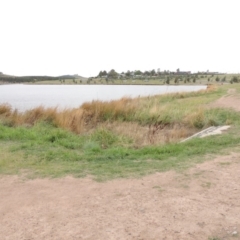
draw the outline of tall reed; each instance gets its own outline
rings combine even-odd
[[[30,126],[35,124],[40,121],[44,121],[53,125],[73,132],[79,134],[95,128],[104,123],[116,123],[124,126],[135,126],[135,124],[144,127],[135,129],[142,129],[146,138],[151,142],[155,142],[159,135],[162,134],[164,129],[168,129],[168,134],[169,138],[180,138],[192,133],[192,128],[200,129],[212,124],[217,124],[213,116],[209,122],[205,107],[198,108],[202,105],[202,99],[206,99],[205,95],[214,90],[210,88],[204,91],[189,93],[179,93],[132,99],[130,98],[123,98],[119,100],[109,101],[94,101],[82,104],[80,108],[69,109],[47,108],[40,106],[21,113],[16,110],[12,110],[11,106],[4,104],[0,105],[0,121],[4,124],[11,126],[16,126],[23,125]],[[122,132],[130,132],[133,136],[133,129],[130,128]],[[126,125],[122,124],[127,122],[132,124]],[[140,136],[139,132],[136,136]],[[188,132],[187,128],[191,129]]]

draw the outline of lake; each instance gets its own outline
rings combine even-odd
[[[78,107],[84,103],[94,100],[100,100],[107,101],[119,99],[123,97],[130,97],[132,98],[140,96],[150,96],[160,94],[179,92],[188,92],[206,89],[206,85],[192,86],[170,86],[166,85],[162,86],[158,85],[153,86],[145,85],[36,85],[14,84],[9,85],[0,85],[0,104],[7,103],[11,105],[12,107],[22,111],[36,107],[41,105],[45,107],[49,107],[70,108]]]

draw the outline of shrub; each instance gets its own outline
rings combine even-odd
[[[197,129],[202,129],[205,125],[205,111],[204,113],[203,109],[200,109],[194,113],[189,115],[190,116],[187,116],[185,120],[186,124],[190,125],[192,127],[199,128]]]
[[[231,80],[234,84],[235,83],[239,82],[239,80],[237,76],[233,76]]]
[[[91,139],[96,142],[99,143],[102,148],[106,148],[114,144],[118,140],[118,136],[106,129],[102,128],[99,129],[98,129],[91,135]]]

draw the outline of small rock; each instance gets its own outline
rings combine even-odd
[[[239,233],[237,231],[233,231],[232,234],[232,236],[235,236]]]

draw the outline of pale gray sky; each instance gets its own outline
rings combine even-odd
[[[240,66],[239,62],[240,52],[239,14],[240,0],[0,0],[0,72],[18,75],[49,75],[78,74],[87,77],[97,75],[100,70],[110,71],[113,67],[118,72],[130,70],[148,70],[160,68],[162,70],[174,70],[178,68],[182,70],[203,71],[240,72]]]

